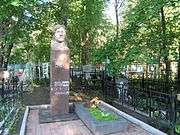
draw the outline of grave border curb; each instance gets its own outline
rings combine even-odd
[[[149,125],[145,123],[140,120],[136,119],[135,117],[131,116],[126,113],[121,111],[114,107],[101,100],[100,103],[105,105],[108,106],[110,107],[108,108],[110,108],[118,113],[118,114],[126,119],[131,122],[135,124],[145,130],[154,135],[167,135],[167,134]]]
[[[20,130],[20,135],[25,135],[26,127],[27,120],[29,112],[29,108],[30,110],[29,106],[26,106],[26,109],[24,113],[23,119]]]
[[[127,114],[128,113],[123,112],[112,106],[101,100],[101,102],[100,100],[101,104],[103,104],[107,106],[109,106],[109,108],[117,112],[120,116],[124,117],[124,118],[140,127],[145,130],[154,135],[167,135],[167,134],[147,124],[139,120],[134,117]],[[20,135],[25,135],[26,131],[26,127],[28,115],[30,110],[33,110],[41,108],[46,108],[50,106],[50,104],[45,104],[43,105],[38,105],[30,106],[26,106],[26,109],[24,114],[23,119],[20,130]]]
[[[31,106],[26,106],[26,107],[23,118],[21,126],[19,135],[25,135],[26,131],[27,121],[30,109],[31,110],[33,110],[41,108],[46,108],[50,106],[50,104],[45,104],[41,105],[37,105]]]

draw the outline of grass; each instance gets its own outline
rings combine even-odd
[[[97,107],[89,107],[91,108],[86,108],[88,112],[92,115],[98,120],[102,121],[106,121],[117,120],[119,117],[118,116],[108,112],[104,111],[103,111]]]
[[[175,130],[179,135],[180,131],[180,123],[178,123],[177,125],[176,123]]]

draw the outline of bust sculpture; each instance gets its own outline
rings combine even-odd
[[[51,95],[52,114],[54,115],[65,114],[69,112],[69,97],[68,99],[69,91],[69,64],[70,66],[69,52],[70,52],[68,47],[67,46],[67,42],[65,26],[63,25],[56,25],[53,30],[53,37],[51,43],[51,73],[51,92],[50,97]]]
[[[70,51],[68,47],[67,48],[67,43],[65,26],[61,25],[56,25],[53,30],[53,36],[51,42],[50,67],[50,102],[51,106],[50,106],[49,110],[44,110],[42,109],[39,114],[40,114],[40,120],[49,122],[56,121],[56,122],[62,119],[66,119],[68,114],[69,114],[69,84],[70,76],[69,72],[70,60],[69,55]]]
[[[54,34],[54,38],[56,41],[62,43],[60,42],[65,42],[66,36],[66,31],[64,25],[56,25],[53,30]]]
[[[67,47],[66,38],[66,33],[65,26],[63,25],[56,25],[53,30],[54,34],[53,39],[51,45],[52,50],[57,51],[57,50],[67,52],[65,51],[69,52],[69,48]],[[69,56],[68,58],[67,53],[62,53],[56,57],[56,60],[52,60],[55,62],[55,66],[57,67],[61,67],[65,69],[68,69],[69,67]]]

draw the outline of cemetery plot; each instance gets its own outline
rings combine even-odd
[[[99,109],[102,110],[107,113],[110,113],[112,117],[108,120],[104,120],[104,119],[99,120],[93,115],[88,111],[86,107],[84,107],[83,103],[75,103],[75,111],[79,117],[92,132],[94,135],[105,134],[109,134],[119,132],[126,131],[128,126],[128,121],[123,118],[117,115],[116,116],[116,112],[110,111],[109,108],[104,105],[101,104],[101,103],[98,105]]]

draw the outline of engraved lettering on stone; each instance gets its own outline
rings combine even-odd
[[[66,86],[69,87],[69,81],[62,81],[62,86]]]
[[[54,86],[57,87],[58,87],[62,86],[62,82],[58,81],[60,82],[54,82]]]
[[[51,94],[50,92],[51,99],[52,113],[53,115],[66,114],[69,112],[69,97],[68,99],[69,93],[69,66],[70,62],[69,55],[69,48],[67,47],[66,32],[65,27],[62,25],[56,25],[53,30],[54,35],[51,44],[51,87]]]
[[[54,90],[56,95],[62,95],[60,94],[65,95],[69,94],[69,81],[57,81],[59,82],[54,82],[53,90]]]

